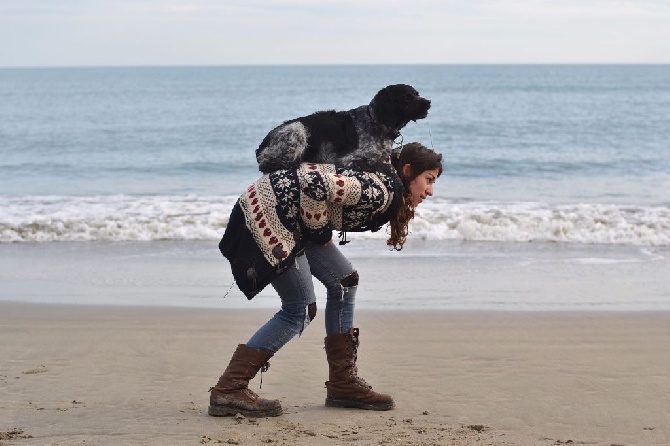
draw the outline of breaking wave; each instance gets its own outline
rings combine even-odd
[[[51,196],[0,197],[0,243],[25,242],[92,241],[212,240],[220,239],[225,229],[229,215],[237,196],[138,196],[118,195],[89,197]],[[435,240],[501,241],[508,242],[563,242],[568,243],[670,246],[670,206],[634,206],[603,204],[575,204],[458,202],[436,199],[430,199],[418,209],[416,218],[410,227],[411,237]],[[383,230],[376,233],[355,234],[357,238],[381,238],[387,236]]]

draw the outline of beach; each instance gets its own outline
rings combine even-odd
[[[253,380],[250,387],[264,397],[281,400],[285,414],[272,419],[214,418],[207,415],[209,393],[239,343],[243,343],[278,309],[278,298],[270,287],[249,302],[233,284],[228,264],[218,253],[215,242],[201,241],[0,244],[0,443],[5,444],[139,444],[424,445],[666,445],[670,443],[670,354],[670,314],[668,310],[667,247],[648,247],[554,244],[454,243],[414,240],[400,253],[388,251],[379,240],[356,240],[342,248],[361,274],[355,324],[361,331],[359,373],[379,391],[394,395],[397,408],[386,413],[324,407],[327,364],[323,347],[324,290],[317,284],[318,315],[302,336],[291,341],[271,361],[271,370]]]
[[[670,134],[670,65],[330,65],[326,66],[0,68],[0,115],[4,126],[0,178],[0,445],[140,444],[415,445],[670,445],[670,200],[670,157],[666,156]],[[252,380],[251,388],[265,398],[279,398],[285,413],[277,418],[208,417],[209,393],[236,348],[276,311],[280,302],[270,286],[249,302],[234,284],[229,265],[216,248],[238,196],[259,176],[255,150],[270,130],[288,119],[321,110],[348,110],[367,103],[381,87],[408,82],[433,102],[428,118],[407,124],[396,144],[418,141],[444,155],[444,170],[433,195],[417,209],[404,250],[392,253],[385,244],[387,232],[348,233],[342,251],[360,274],[355,325],[361,330],[358,370],[377,390],[394,396],[397,408],[387,413],[328,408],[324,404],[328,370],[323,346],[325,289],[315,283],[319,310],[313,323],[273,358],[271,369]]]
[[[362,334],[358,365],[360,373],[376,389],[394,395],[397,409],[385,412],[327,408],[324,404],[327,367],[323,345],[323,329],[319,318],[271,360],[271,369],[251,382],[251,388],[264,397],[280,399],[285,413],[277,418],[208,417],[208,388],[214,385],[235,347],[272,314],[272,310],[230,310],[145,307],[59,305],[1,302],[0,306],[0,354],[4,360],[0,376],[0,428],[3,444],[228,444],[335,445],[339,444],[460,445],[554,445],[558,444],[631,445],[662,445],[670,443],[670,357],[665,353],[670,342],[670,317],[669,313],[404,311],[361,310],[356,318]]]

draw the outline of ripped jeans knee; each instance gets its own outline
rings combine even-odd
[[[316,302],[312,302],[314,303],[310,303],[307,308],[307,314],[310,322],[315,318],[317,311],[317,307]]]
[[[325,323],[327,335],[345,332],[352,326],[355,301],[355,296],[359,282],[359,275],[352,264],[343,254],[335,244],[331,243],[321,245],[310,243],[307,248],[306,253],[313,276],[326,287],[327,297],[325,309]]]
[[[345,288],[353,287],[358,285],[359,280],[359,276],[357,271],[353,271],[351,274],[343,278],[340,282],[341,286]]]
[[[338,282],[336,282],[327,287],[328,295],[326,310],[326,333],[329,335],[346,332],[353,327],[354,320],[355,297],[359,282],[359,275],[357,271],[353,271]]]
[[[306,308],[304,322],[303,320],[301,331],[298,333],[299,337],[302,333],[307,327],[314,319],[316,315],[317,311],[317,306],[316,302],[313,302],[308,304]]]

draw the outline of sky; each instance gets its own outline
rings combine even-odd
[[[660,0],[277,0],[0,0],[0,67],[39,66],[251,65],[280,64],[483,64],[518,63],[670,63],[670,0]]]

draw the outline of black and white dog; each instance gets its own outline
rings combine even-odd
[[[261,173],[268,173],[278,170],[295,168],[302,162],[331,163],[343,167],[361,170],[376,170],[375,166],[388,161],[394,140],[400,135],[400,130],[411,121],[415,121],[426,117],[431,104],[430,100],[423,98],[412,86],[401,84],[387,86],[379,91],[368,105],[363,105],[348,111],[321,111],[284,122],[269,132],[255,152]]]

